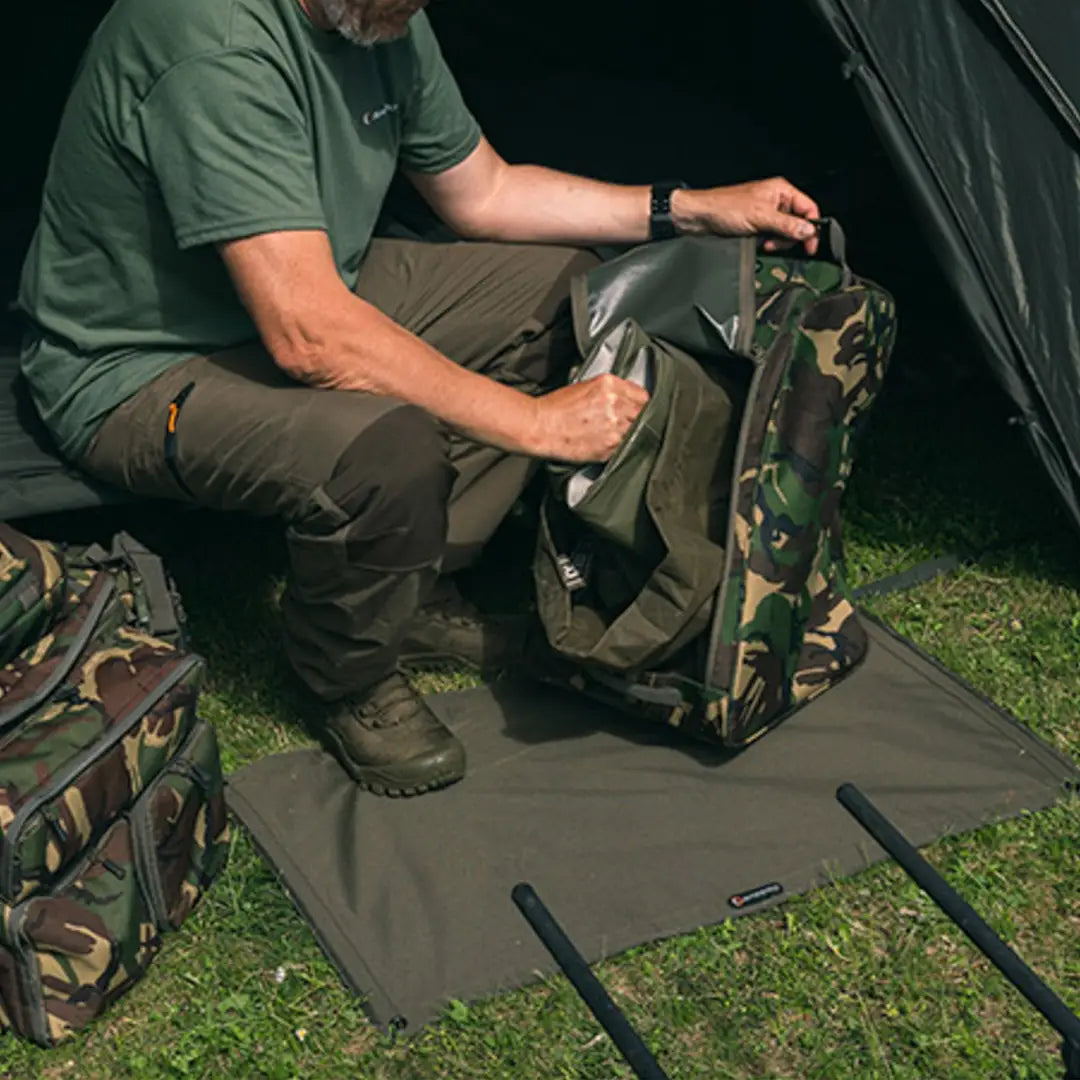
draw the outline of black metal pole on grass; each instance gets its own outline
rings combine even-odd
[[[854,784],[846,783],[837,789],[836,798],[905,871],[930,897],[1062,1036],[1067,1080],[1080,1080],[1080,1020],[1065,1004],[915,849],[898,830]]]
[[[512,899],[594,1016],[603,1027],[640,1080],[669,1080],[625,1016],[619,1009],[566,934],[529,884],[522,883],[515,886],[511,893]]]

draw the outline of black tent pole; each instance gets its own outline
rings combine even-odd
[[[577,949],[529,884],[522,883],[515,886],[511,893],[512,899],[597,1020],[603,1027],[640,1080],[669,1080],[652,1054],[591,970]]]
[[[1080,1080],[1080,1020],[1050,988],[1020,958],[918,852],[883,814],[852,783],[845,783],[837,791],[836,798],[905,871],[932,899],[1061,1035],[1064,1041],[1063,1052],[1067,1080]]]

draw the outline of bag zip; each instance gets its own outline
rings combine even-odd
[[[8,936],[15,951],[21,983],[21,989],[29,1020],[30,1038],[41,1046],[50,1046],[52,1042],[48,1029],[48,1021],[41,989],[40,967],[33,950],[24,933],[24,925],[31,900],[27,899],[16,907],[9,916]]]
[[[98,627],[107,606],[116,592],[116,583],[110,576],[104,575],[105,584],[93,602],[85,623],[69,647],[67,655],[42,686],[27,699],[16,705],[0,710],[0,731],[4,731],[40,706],[70,674],[83,650]]]
[[[165,897],[156,866],[152,865],[156,860],[154,839],[149,806],[143,807],[141,798],[130,816],[135,854],[134,865],[139,884],[150,909],[155,924],[159,932],[165,930],[167,919]]]
[[[149,693],[104,737],[85,749],[70,762],[66,769],[56,776],[51,784],[22,806],[6,830],[0,855],[0,896],[12,896],[14,892],[15,853],[18,839],[28,819],[59,794],[87,767],[110,750],[127,735],[132,724],[168,693],[190,671],[201,663],[201,657],[192,654],[179,664],[158,687]]]
[[[150,813],[153,793],[169,774],[185,776],[198,786],[206,802],[209,792],[209,785],[203,771],[185,757],[200,736],[204,735],[208,725],[199,718],[173,758],[144,790],[133,807],[129,819],[132,827],[135,869],[159,931],[164,932],[170,929],[167,905],[156,861],[156,845]]]
[[[715,656],[718,648],[722,621],[731,571],[735,553],[735,535],[736,519],[739,507],[738,492],[738,479],[744,469],[744,461],[754,407],[767,367],[767,355],[755,364],[755,369],[747,395],[736,450],[732,474],[735,481],[735,496],[731,500],[726,534],[724,564],[719,588],[715,600],[713,620],[702,683],[707,692],[715,689],[712,678]],[[789,317],[796,301],[797,292],[793,289],[780,322],[785,323]]]
[[[743,356],[749,356],[752,344],[755,321],[755,282],[754,278],[757,256],[755,237],[743,237],[740,249],[739,278],[739,315],[740,321],[735,343],[735,352]]]

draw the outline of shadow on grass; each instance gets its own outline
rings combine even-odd
[[[868,427],[860,433],[855,468],[845,502],[844,517],[849,538],[873,548],[905,548],[933,554],[976,554],[990,550],[1031,550],[1038,543],[1040,572],[1075,580],[1075,532],[1046,473],[1014,421],[1015,409],[981,362],[950,372],[950,356],[919,351],[918,338],[898,353]]]

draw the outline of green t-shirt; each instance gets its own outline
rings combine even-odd
[[[78,458],[107,413],[174,363],[254,339],[256,330],[232,286],[214,242],[283,229],[325,229],[340,273],[351,288],[397,165],[421,172],[442,172],[470,155],[481,135],[449,72],[425,15],[415,15],[405,38],[371,47],[353,45],[339,35],[316,28],[293,0],[117,0],[87,47],[62,119],[46,182],[39,224],[23,272],[19,302],[32,320],[21,363],[40,411],[66,456]]]

